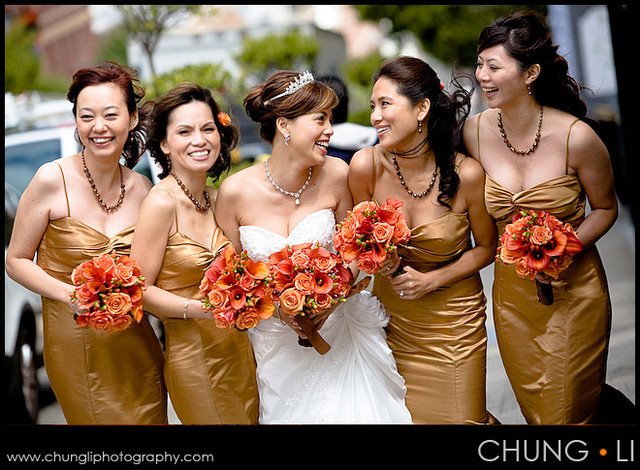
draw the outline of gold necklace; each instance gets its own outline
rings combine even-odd
[[[180,180],[173,171],[169,173],[173,176],[180,187],[185,194],[195,206],[198,212],[205,213],[209,210],[210,206],[210,201],[209,196],[206,190],[203,193],[204,198],[205,202],[203,206],[191,193],[181,180]]]
[[[510,143],[507,137],[504,129],[502,119],[501,112],[499,109],[497,115],[497,119],[498,127],[504,142],[507,146],[512,152],[522,156],[527,155],[534,152],[538,145],[540,140],[541,134],[541,127],[543,119],[543,106],[541,106],[538,126],[534,142],[531,148],[524,151],[520,151],[515,149]]]
[[[300,205],[300,197],[302,193],[307,187],[310,181],[312,174],[312,167],[309,167],[308,171],[308,175],[306,180],[298,191],[294,193],[286,190],[279,186],[272,177],[270,171],[269,167],[268,158],[265,162],[265,168],[267,177],[272,185],[276,189],[283,194],[294,197],[295,199],[295,205],[298,206]]]
[[[412,197],[417,198],[422,198],[430,193],[434,185],[436,178],[438,169],[437,164],[434,171],[429,184],[427,188],[421,193],[415,193],[409,189],[404,179],[397,161],[397,158],[395,154],[392,154],[391,158],[398,178],[401,184],[404,188]]]
[[[124,199],[125,193],[125,186],[122,168],[119,163],[118,166],[120,177],[120,185],[121,189],[119,198],[116,204],[112,206],[108,206],[103,200],[100,195],[98,191],[91,175],[86,165],[84,153],[84,149],[83,147],[81,154],[83,169],[86,176],[93,191],[94,195],[99,203],[107,212],[111,212],[118,208],[122,203]]]

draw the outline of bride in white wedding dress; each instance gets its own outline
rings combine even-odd
[[[326,156],[328,143],[333,131],[330,122],[331,110],[337,102],[334,92],[324,84],[314,81],[311,74],[280,71],[250,91],[244,102],[248,115],[259,124],[262,137],[273,144],[271,157],[266,163],[255,165],[230,176],[221,184],[216,203],[217,223],[238,250],[245,249],[253,259],[265,261],[269,255],[288,245],[316,242],[332,251],[336,219],[343,218],[352,205],[347,180],[348,166],[341,159]],[[351,297],[318,323],[320,335],[332,346],[328,353],[321,355],[313,348],[298,345],[299,331],[288,315],[274,316],[248,331],[256,361],[260,403],[259,424],[411,424],[411,417],[404,400],[406,390],[403,378],[398,374],[392,353],[387,344],[384,329],[389,319],[380,302],[366,290]]]

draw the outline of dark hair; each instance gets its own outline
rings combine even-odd
[[[587,111],[587,106],[580,98],[580,94],[585,88],[580,85],[568,73],[568,62],[557,53],[558,46],[553,45],[551,32],[543,16],[536,12],[524,10],[498,18],[493,23],[482,30],[479,37],[477,50],[478,54],[490,47],[502,45],[507,52],[511,56],[518,62],[521,69],[525,70],[534,64],[539,64],[541,69],[538,77],[531,85],[532,94],[541,105],[553,107],[567,112],[579,118],[585,118]]]
[[[338,104],[338,99],[334,91],[326,85],[316,80],[304,85],[300,89],[289,95],[283,96],[274,100],[270,99],[285,91],[288,85],[299,76],[300,72],[280,70],[274,73],[263,83],[252,88],[248,93],[243,102],[247,115],[255,122],[260,123],[260,135],[266,141],[272,144],[276,130],[276,118],[283,117],[290,119],[319,110],[333,108]]]
[[[470,93],[460,86],[455,78],[451,82],[458,88],[451,94],[446,93],[440,80],[431,66],[419,58],[406,56],[402,56],[385,60],[373,77],[374,82],[383,77],[387,78],[394,82],[399,93],[405,96],[414,106],[427,97],[430,101],[430,108],[427,123],[427,138],[430,146],[435,152],[436,164],[440,171],[439,194],[437,199],[440,204],[450,208],[449,202],[457,193],[459,186],[459,178],[455,166],[455,160],[456,150],[460,144],[462,127],[470,111]]]
[[[338,77],[333,75],[325,75],[317,77],[317,81],[324,83],[330,87],[336,94],[339,100],[338,104],[333,108],[332,113],[333,117],[332,122],[337,124],[347,122],[348,116],[349,97],[348,90],[345,83]]]
[[[127,167],[132,168],[136,165],[145,150],[146,131],[145,126],[145,113],[138,105],[145,95],[145,91],[136,77],[137,71],[112,61],[105,61],[93,67],[84,68],[75,72],[67,93],[67,98],[73,105],[73,115],[76,116],[77,109],[76,104],[79,93],[86,87],[99,85],[107,83],[113,83],[123,92],[127,106],[128,111],[131,115],[138,111],[138,123],[135,128],[130,131],[123,149],[123,156]]]
[[[162,171],[158,176],[161,180],[170,174],[171,164],[169,157],[162,150],[160,145],[167,135],[167,128],[169,117],[172,111],[180,106],[195,101],[201,101],[208,105],[211,109],[215,124],[220,136],[221,148],[219,157],[208,171],[208,175],[215,181],[225,172],[229,170],[231,162],[231,152],[237,145],[239,138],[239,129],[231,124],[225,125],[221,123],[219,115],[221,110],[209,90],[191,82],[181,82],[163,96],[153,101],[146,102],[144,107],[149,110],[149,133],[147,146],[152,157],[161,167]]]

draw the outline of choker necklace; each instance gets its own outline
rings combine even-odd
[[[524,151],[520,151],[515,149],[510,143],[507,137],[504,129],[502,119],[501,112],[502,111],[498,110],[497,117],[497,121],[498,127],[504,142],[507,146],[512,152],[522,156],[527,155],[534,152],[538,145],[540,140],[541,134],[540,132],[543,119],[543,106],[541,106],[538,126],[535,138],[532,147]]]
[[[205,202],[203,206],[191,193],[181,180],[178,178],[174,172],[170,172],[184,193],[190,200],[195,206],[197,211],[202,213],[206,213],[210,208],[210,201],[209,196],[205,188],[203,192]]]
[[[417,152],[425,153],[430,149],[428,148],[423,152],[421,152],[424,146],[428,144],[428,138],[425,138],[420,142],[413,148],[407,151],[403,152],[393,152],[389,150],[386,151],[388,151],[397,157],[404,158],[416,158],[414,157],[408,157],[408,156],[416,153]]]
[[[125,186],[122,168],[118,163],[118,167],[120,175],[120,187],[121,189],[119,198],[116,204],[112,206],[108,206],[103,200],[100,195],[89,171],[86,165],[84,153],[84,149],[83,147],[81,154],[83,169],[86,176],[96,198],[99,203],[107,212],[111,212],[118,208],[122,203],[124,199],[125,193]]]
[[[412,197],[417,198],[422,198],[430,193],[434,185],[436,178],[438,169],[437,164],[434,171],[429,184],[428,188],[421,193],[415,193],[409,189],[404,179],[397,161],[397,158],[395,154],[392,154],[391,158],[398,178],[400,182],[404,188]]]
[[[272,185],[276,189],[281,193],[295,198],[295,205],[298,206],[300,205],[300,197],[302,193],[307,187],[311,179],[312,173],[312,167],[309,167],[308,171],[308,175],[306,180],[300,189],[296,192],[291,192],[284,189],[277,184],[272,177],[270,172],[269,165],[269,158],[264,163],[267,177]]]

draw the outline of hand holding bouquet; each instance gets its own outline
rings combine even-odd
[[[237,253],[233,245],[229,245],[216,258],[205,272],[199,288],[202,297],[203,309],[212,313],[217,328],[236,328],[240,331],[255,327],[260,321],[271,317],[274,310],[274,305],[271,295],[271,281],[269,269],[266,263],[253,261],[245,251]]]
[[[404,203],[389,197],[384,205],[379,205],[372,201],[364,201],[356,205],[348,214],[344,220],[337,224],[334,240],[334,246],[344,261],[349,263],[355,259],[359,269],[369,274],[375,274],[382,266],[388,255],[396,252],[398,244],[409,242],[411,233],[402,213],[398,210]]]
[[[118,256],[113,252],[96,257],[77,266],[71,274],[72,283],[76,286],[70,300],[84,313],[73,315],[77,324],[83,327],[89,326],[99,330],[110,332],[126,329],[133,321],[140,322],[143,316],[142,303],[142,294],[145,289],[145,282],[138,265],[133,259],[126,255]]]
[[[328,309],[341,302],[345,301],[350,290],[353,279],[351,271],[343,265],[339,256],[316,244],[307,243],[293,246],[287,246],[270,256],[268,262],[274,284],[273,298],[280,301],[280,308],[284,313],[295,317],[298,324],[308,339],[307,343],[300,338],[299,343],[306,346],[313,346],[321,355],[329,351],[330,347],[317,331],[310,317]]]
[[[536,278],[537,273],[543,273],[557,280],[560,273],[570,265],[574,255],[582,251],[582,243],[578,238],[572,226],[568,222],[564,224],[554,216],[542,210],[522,210],[513,216],[512,223],[506,226],[505,231],[501,237],[496,258],[507,264],[516,264],[516,273],[522,278],[529,278],[536,281],[538,292],[538,300],[545,305],[553,304],[553,294],[551,285],[539,282]]]

